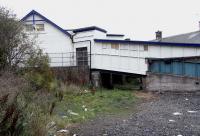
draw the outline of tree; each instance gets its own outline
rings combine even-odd
[[[30,39],[26,33],[24,31],[23,23],[21,22],[17,19],[15,14],[3,7],[0,7],[0,69],[10,69],[18,67],[19,65],[23,65],[28,59],[31,55],[35,54],[36,50],[33,45],[35,44],[35,40],[34,39]]]

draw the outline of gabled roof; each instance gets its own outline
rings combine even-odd
[[[91,27],[87,27],[75,29],[73,31],[74,33],[83,32],[87,31],[96,30],[106,33],[107,33],[107,31],[101,28],[94,26],[89,26]]]
[[[161,42],[165,42],[176,43],[189,43],[200,44],[200,31],[194,31],[196,32],[192,32],[178,35],[168,37],[160,39],[161,40],[152,40],[155,42],[159,42],[157,41]]]
[[[36,15],[40,17],[45,21],[53,26],[59,30],[63,33],[70,37],[72,36],[66,31],[64,29],[57,25],[53,22],[51,21],[47,18],[36,11],[34,10],[32,10],[32,11],[22,18],[21,21],[25,21],[28,17],[32,15]]]
[[[100,39],[94,39],[95,42],[106,43],[112,43],[127,44],[131,44],[135,45],[133,44],[144,45],[153,45],[168,46],[178,46],[193,47],[200,47],[200,43],[180,43],[164,42],[148,41],[139,41],[123,40],[116,40]]]
[[[124,35],[122,34],[108,34],[105,36],[116,37],[124,37]]]

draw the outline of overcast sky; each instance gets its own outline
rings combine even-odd
[[[199,30],[198,20],[200,22],[200,0],[0,0],[0,6],[4,6],[12,10],[17,14],[18,18],[22,18],[24,16],[33,9],[34,9],[42,14],[60,26],[66,29],[76,28],[89,26],[93,26],[93,25],[101,27],[105,29],[110,33],[124,34],[134,40],[150,40],[155,38],[155,31],[162,30],[164,37],[187,32],[195,31]]]

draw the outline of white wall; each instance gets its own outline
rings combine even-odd
[[[33,32],[29,33],[31,37],[34,36],[38,37],[36,38],[38,46],[46,53],[48,53],[51,61],[51,66],[66,66],[70,65],[69,59],[65,58],[62,59],[62,57],[68,57],[71,55],[67,52],[72,52],[73,50],[72,43],[70,37],[65,34],[50,24],[44,21],[36,21],[35,24],[44,24],[45,30],[46,31],[38,32]],[[41,20],[41,18],[39,16],[35,16],[35,20]],[[28,20],[32,20],[33,17],[32,16],[28,18],[26,19]],[[32,24],[32,22],[24,22],[27,24]],[[53,63],[53,62],[57,62],[58,63]],[[52,54],[53,53],[55,54]]]
[[[148,68],[148,66],[145,60],[145,58],[160,58],[179,57],[196,56],[200,55],[200,48],[192,47],[184,47],[166,46],[150,45],[148,46],[148,50],[144,51],[144,45],[130,44],[120,44],[120,48],[118,49],[111,49],[111,43],[95,43],[95,49],[93,50],[92,67],[92,68],[96,69],[100,69],[116,71],[123,72],[131,73],[140,74],[146,75],[146,72]]]
[[[151,45],[149,46],[148,57],[153,58],[163,58],[178,57],[182,57],[199,56],[200,54],[200,47],[191,47],[175,46],[165,46],[161,45],[163,46],[155,45]]]
[[[116,71],[123,72],[131,73],[144,74],[147,69],[146,63],[145,62],[145,58],[147,51],[144,51],[144,49],[140,47],[142,46],[136,45],[120,44],[119,49],[112,49],[110,43],[95,43],[95,50],[93,51],[92,68],[96,69],[100,69]]]
[[[74,42],[83,41],[88,40],[92,40],[97,38],[100,39],[105,39],[106,37],[106,33],[96,30],[90,30],[92,31],[79,32],[77,33],[73,36]]]
[[[145,58],[160,58],[179,57],[196,56],[200,55],[200,48],[194,47],[163,46],[153,45],[148,45],[148,50],[144,50],[144,45],[132,44],[119,44],[119,49],[115,49],[111,48],[111,43],[97,43],[92,40],[97,39],[116,39],[113,37],[107,37],[106,34],[97,30],[93,30],[85,32],[80,32],[74,35],[74,41],[77,43],[72,44],[71,38],[50,24],[44,21],[39,21],[35,24],[39,24],[43,23],[45,26],[45,31],[41,32],[31,32],[29,36],[36,36],[39,47],[46,53],[49,53],[50,58],[52,62],[58,62],[56,63],[49,63],[53,66],[76,66],[76,53],[71,52],[76,52],[76,48],[87,47],[88,54],[90,51],[90,44],[89,39],[91,42],[92,61],[91,67],[94,69],[99,69],[130,73],[141,74],[145,75],[148,67],[146,61],[145,63]],[[33,17],[31,16],[26,19],[30,21],[26,23],[31,25]],[[35,20],[41,20],[40,16],[35,16]],[[86,42],[79,42],[84,41]]]

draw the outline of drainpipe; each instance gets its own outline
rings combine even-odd
[[[72,41],[72,43],[78,43],[89,42],[90,53],[90,63],[89,72],[89,76],[90,84],[92,85],[91,79],[92,80],[91,66],[92,62],[91,64],[92,59],[91,58],[92,58],[91,55],[92,51],[90,50],[92,49],[91,46],[92,43],[91,40],[87,40],[75,42],[74,39],[75,34],[76,36],[76,32],[73,36],[72,34],[71,37],[70,37]]]

